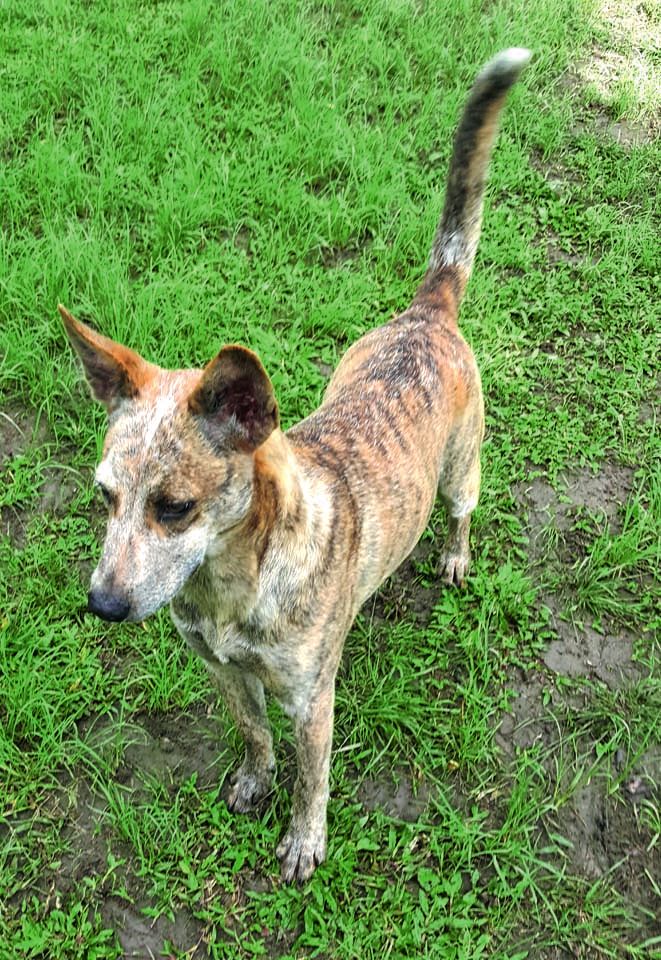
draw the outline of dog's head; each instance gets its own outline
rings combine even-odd
[[[166,371],[142,359],[137,353],[93,331],[59,306],[66,332],[81,360],[94,397],[106,406],[110,423],[96,480],[110,513],[102,556],[93,574],[89,596],[89,610],[108,620],[142,620],[173,598],[206,557],[222,550],[227,538],[242,524],[250,511],[254,478],[254,453],[278,426],[278,410],[272,386],[257,355],[240,346],[225,346],[204,370]]]

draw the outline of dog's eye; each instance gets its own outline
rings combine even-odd
[[[159,521],[163,523],[175,522],[182,519],[188,515],[195,505],[195,501],[183,501],[179,502],[162,500],[157,502],[156,507]]]

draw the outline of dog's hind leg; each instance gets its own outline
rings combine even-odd
[[[470,555],[469,538],[471,514],[478,502],[480,485],[480,449],[483,431],[482,397],[478,397],[478,403],[451,441],[451,455],[447,459],[439,481],[439,491],[444,502],[448,521],[448,533],[441,553],[440,572],[442,581],[450,585],[463,586],[470,567]]]
[[[229,790],[226,801],[229,809],[236,812],[248,812],[271,790],[274,778],[275,764],[270,726],[267,717],[263,684],[257,677],[233,664],[207,664],[245,744],[245,755],[242,764],[229,778]]]
[[[459,517],[452,516],[451,506],[448,510],[448,534],[441,555],[440,571],[442,581],[450,585],[463,586],[470,567],[470,550],[469,546],[470,514]]]

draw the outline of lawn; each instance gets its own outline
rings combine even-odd
[[[259,0],[164,2],[11,0],[0,5],[0,216],[0,960],[144,957],[496,958],[506,960],[661,956],[661,651],[658,638],[661,487],[657,417],[659,297],[658,9],[646,1],[631,13],[623,0],[458,2]],[[220,794],[241,744],[199,661],[187,652],[164,611],[141,625],[109,625],[85,615],[87,583],[103,536],[104,513],[91,484],[106,424],[92,403],[55,311],[57,302],[164,366],[202,365],[226,342],[243,342],[259,352],[274,382],[286,427],[314,408],[342,351],[360,334],[405,308],[422,276],[441,204],[451,141],[461,104],[479,65],[511,44],[531,47],[536,55],[509,102],[492,169],[481,243],[461,322],[482,369],[487,411],[482,496],[473,523],[473,571],[464,591],[443,589],[436,575],[444,522],[440,509],[413,555],[364,608],[349,636],[338,682],[327,860],[303,889],[281,885],[274,850],[287,822],[294,769],[291,728],[275,704],[270,709],[277,738],[278,785],[256,817],[231,816]]]

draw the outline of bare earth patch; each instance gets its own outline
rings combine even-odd
[[[20,407],[13,406],[0,410],[0,478],[11,471],[13,462],[24,456],[36,446],[43,443],[48,432],[44,419],[39,422],[33,411]],[[14,545],[20,548],[25,542],[28,513],[19,505],[9,502],[0,503],[0,535],[7,536]],[[9,488],[9,476],[3,483]]]
[[[205,929],[187,908],[179,906],[172,919],[164,915],[154,919],[145,911],[151,904],[144,888],[149,878],[139,882],[133,862],[135,855],[129,843],[120,840],[108,821],[107,802],[84,778],[65,783],[58,800],[62,822],[61,835],[69,851],[62,857],[53,886],[61,897],[86,877],[113,873],[98,907],[105,925],[115,932],[127,958],[161,957],[165,941],[194,959],[207,955],[203,945]],[[115,717],[80,724],[80,735],[93,750],[109,757],[115,752],[121,755],[114,779],[126,792],[127,800],[134,805],[148,798],[148,782],[158,782],[170,790],[194,776],[202,790],[218,783],[224,772],[218,769],[224,747],[221,722],[207,710],[189,709],[185,714],[145,715],[130,724],[118,726]],[[107,871],[110,861],[116,864],[114,871]]]
[[[542,583],[540,598],[551,614],[551,624],[558,637],[547,646],[542,658],[548,668],[560,676],[595,678],[614,688],[640,676],[640,667],[632,661],[634,635],[620,625],[607,624],[598,629],[586,622],[587,617],[577,621],[572,612],[570,598],[544,584],[549,571],[560,567],[571,568],[585,553],[585,545],[580,520],[586,510],[592,517],[601,517],[613,534],[620,530],[620,513],[631,489],[633,473],[631,468],[606,462],[597,474],[585,469],[566,473],[561,491],[557,493],[549,482],[540,477],[514,489],[515,498],[527,517],[530,564]]]
[[[26,407],[11,406],[0,410],[0,482],[8,491],[16,473],[32,471],[21,492],[26,500],[0,502],[0,534],[8,537],[14,546],[20,549],[26,542],[26,528],[30,518],[35,513],[62,516],[67,512],[71,499],[79,488],[81,481],[80,475],[73,469],[62,463],[49,462],[45,452],[54,439],[44,417],[40,418],[34,410]],[[33,475],[38,462],[38,480],[34,484]],[[33,506],[35,496],[38,502]]]
[[[515,489],[515,498],[528,517],[529,551],[531,565],[538,568],[543,580],[546,570],[561,566],[570,567],[584,556],[585,547],[579,520],[586,510],[592,517],[601,517],[613,534],[620,531],[619,513],[629,494],[633,475],[631,468],[607,462],[596,475],[587,469],[566,473],[563,490],[559,495],[545,479],[538,478]],[[557,674],[572,677],[595,677],[612,687],[640,676],[640,670],[632,661],[634,636],[620,625],[615,629],[605,626],[597,630],[583,618],[577,622],[572,613],[568,597],[543,586],[541,600],[551,613],[551,621],[558,638],[550,643],[543,656],[544,663]]]
[[[521,750],[538,748],[552,789],[562,795],[569,785],[555,782],[556,758],[564,750],[581,750],[582,756],[577,773],[582,783],[544,822],[543,829],[564,837],[567,844],[566,857],[571,873],[591,881],[599,879],[610,882],[629,903],[640,905],[646,934],[653,937],[661,932],[656,884],[661,873],[661,848],[646,817],[646,809],[658,809],[661,778],[661,754],[657,746],[642,748],[627,761],[621,749],[611,758],[610,777],[592,772],[600,749],[585,736],[572,747],[566,743],[563,717],[589,711],[589,690],[578,687],[570,693],[558,687],[556,678],[584,678],[617,690],[642,677],[643,667],[632,660],[634,635],[619,625],[599,630],[566,614],[567,599],[542,586],[540,598],[551,614],[551,626],[558,637],[549,643],[541,656],[542,670],[515,670],[510,688],[516,695],[496,734],[496,742],[506,758]],[[633,470],[615,463],[606,463],[596,475],[586,469],[567,472],[557,491],[542,477],[514,489],[516,500],[526,516],[532,578],[542,582],[549,567],[571,566],[584,547],[574,525],[584,510],[602,517],[614,535],[621,529],[620,512],[631,491]]]
[[[368,810],[381,809],[389,816],[401,820],[411,822],[417,821],[426,810],[430,796],[430,786],[425,783],[414,785],[409,775],[404,771],[400,771],[394,779],[383,777],[378,779],[366,778],[362,781],[358,791],[358,796],[364,807]]]
[[[209,956],[203,941],[204,931],[189,911],[179,907],[174,920],[162,916],[154,920],[140,913],[138,905],[131,905],[116,897],[109,897],[104,903],[101,913],[108,928],[117,931],[124,957],[140,959],[163,956],[163,945],[167,942],[193,960]]]

